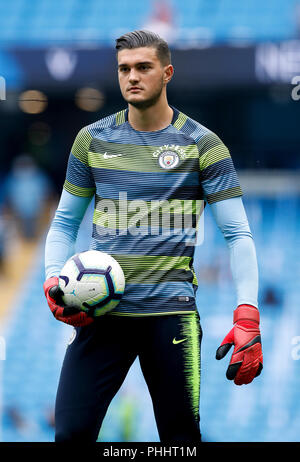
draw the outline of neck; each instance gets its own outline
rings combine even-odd
[[[143,109],[135,107],[129,104],[128,116],[128,120],[130,124],[135,130],[142,131],[155,131],[160,130],[167,127],[171,123],[173,116],[173,111],[168,104],[167,101],[157,101],[153,106]]]

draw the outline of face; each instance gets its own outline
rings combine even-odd
[[[124,99],[130,104],[138,108],[146,108],[151,106],[156,103],[164,91],[173,74],[173,69],[172,65],[163,66],[156,55],[156,49],[152,47],[141,47],[141,48],[121,50],[118,54],[118,75],[121,92]]]

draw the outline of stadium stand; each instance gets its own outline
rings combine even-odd
[[[33,0],[29,2],[25,0],[16,0],[12,2],[0,2],[0,41],[3,45],[32,46],[42,46],[49,43],[66,43],[95,42],[110,45],[117,34],[142,27],[151,15],[153,6],[152,1],[138,2],[132,8],[132,3],[127,0],[114,0],[113,4],[109,2],[69,0],[62,1]],[[182,44],[188,41],[210,39],[212,43],[241,41],[279,40],[293,38],[297,33],[297,26],[295,12],[296,0],[275,0],[266,3],[256,0],[238,2],[234,0],[190,0],[183,2],[179,0],[168,3],[173,19],[172,23],[176,29],[176,41]]]

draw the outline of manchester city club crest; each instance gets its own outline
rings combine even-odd
[[[178,146],[172,145],[165,145],[161,147],[158,150],[153,153],[153,157],[155,157],[158,159],[158,163],[161,168],[166,169],[172,169],[177,167],[185,156],[183,149]]]

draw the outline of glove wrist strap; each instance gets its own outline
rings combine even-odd
[[[234,311],[233,317],[233,321],[234,325],[237,322],[242,320],[253,321],[259,324],[260,320],[260,317],[259,312],[257,308],[251,305],[239,305]]]

